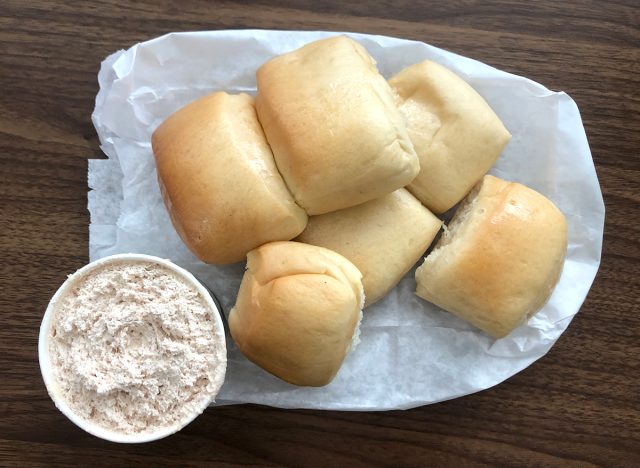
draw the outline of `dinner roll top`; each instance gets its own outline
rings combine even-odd
[[[196,100],[177,111],[162,123],[153,134],[152,145],[156,159],[159,181],[164,200],[174,225],[183,240],[196,256],[208,263],[229,263],[243,261],[248,251],[266,242],[291,239],[300,233],[306,225],[307,215],[294,201],[278,171],[255,111],[253,98],[245,94],[233,95],[217,92]]]
[[[434,213],[443,213],[460,201],[492,166],[512,136],[484,99],[464,80],[448,69],[432,61],[424,61],[406,68],[388,81],[397,94],[399,107],[406,119],[410,137],[420,161],[420,172],[407,188]]]
[[[408,184],[419,172],[419,163],[390,87],[378,72],[374,61],[360,44],[343,35],[310,43],[294,51],[274,58],[261,66],[257,72],[257,89],[256,108],[279,169],[296,200],[309,214],[320,214],[356,205],[383,195]]]
[[[310,217],[306,228],[296,240],[334,250],[350,260],[362,273],[367,307],[379,300],[389,292],[423,255],[440,229],[442,222],[405,189],[398,189],[390,194],[353,207],[321,215]]]
[[[458,209],[450,224],[433,251],[416,272],[417,292],[419,296],[464,319],[496,338],[505,336],[539,310],[549,298],[561,274],[567,246],[567,224],[564,216],[550,200],[528,187],[486,175]]]
[[[349,350],[357,343],[364,296],[361,280],[362,276],[356,267],[340,255],[328,249],[296,242],[272,242],[249,252],[247,259],[247,268],[241,284],[236,303],[229,315],[229,325],[232,336],[242,353],[250,360],[281,379],[296,385],[321,386],[328,384],[335,376]]]

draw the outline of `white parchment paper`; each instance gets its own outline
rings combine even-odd
[[[336,379],[325,388],[300,388],[284,383],[246,360],[230,341],[227,379],[218,398],[219,405],[246,402],[290,408],[313,408],[351,410],[378,410],[408,408],[465,395],[496,385],[542,357],[560,336],[583,303],[599,265],[604,221],[604,204],[577,106],[567,94],[552,92],[533,81],[497,70],[484,64],[419,42],[379,36],[348,34],[363,45],[376,60],[381,73],[388,78],[406,66],[427,58],[453,69],[484,96],[514,136],[491,173],[527,185],[550,197],[567,216],[569,227],[568,254],[561,279],[549,303],[524,326],[498,342],[416,296],[412,270],[386,298],[365,311],[360,346],[346,360]],[[93,121],[108,159],[89,161],[90,256],[92,261],[110,254],[136,252],[168,258],[191,271],[217,295],[227,315],[234,302],[245,264],[220,267],[202,264],[184,246],[172,226],[160,195],[150,143],[151,132],[171,113],[196,98],[216,90],[255,93],[255,71],[265,60],[311,41],[337,33],[246,30],[170,34],[112,54],[102,63]]]

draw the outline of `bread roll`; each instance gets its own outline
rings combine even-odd
[[[196,256],[208,263],[231,263],[244,260],[248,251],[266,242],[291,239],[300,233],[306,225],[307,215],[294,201],[278,171],[255,112],[253,99],[246,94],[234,95],[218,92],[194,101],[170,116],[153,134],[152,144],[157,164],[158,176],[164,200],[174,225],[183,240]]]
[[[344,35],[310,43],[299,49],[268,61],[257,72],[257,89],[256,108],[279,169],[296,200],[310,215],[320,214],[356,205],[383,195],[408,184],[419,171],[419,164],[400,113],[396,107],[391,89],[377,70],[374,61],[362,46]]]
[[[362,273],[367,307],[387,294],[422,256],[435,237],[443,223],[427,209],[405,189],[399,189],[387,195],[357,206],[321,215],[310,217],[306,229],[296,240],[334,250],[350,260]]]
[[[429,61],[424,61],[404,69],[388,81],[399,97],[399,107],[406,118],[410,137],[420,161],[420,172],[407,188],[434,213],[443,213],[460,201],[493,165],[511,136],[500,120],[482,97],[460,77],[439,64]]]
[[[250,252],[247,257],[247,269],[242,281],[236,303],[229,316],[229,323],[231,334],[242,353],[250,360],[274,375],[293,384],[305,386],[322,386],[328,384],[337,373],[346,355],[357,341],[364,299],[360,272],[347,259],[328,249],[295,242],[274,242],[262,246]]]
[[[567,247],[567,224],[564,216],[552,202],[537,192],[521,184],[508,182],[488,175],[478,185],[458,209],[448,228],[432,252],[416,272],[417,295],[462,318],[496,338],[504,337],[538,311],[549,298],[560,276]]]

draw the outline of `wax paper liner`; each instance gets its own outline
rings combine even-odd
[[[550,91],[538,83],[423,43],[382,36],[346,33],[364,46],[377,61],[380,72],[387,78],[409,65],[427,58],[441,63],[459,74],[487,100],[514,136],[490,173],[530,186],[552,199],[568,218],[569,246],[562,277],[550,300],[538,314],[507,337],[497,341],[416,296],[413,269],[386,298],[365,311],[360,346],[348,356],[334,382],[323,388],[295,387],[277,379],[245,359],[230,340],[227,378],[216,404],[253,403],[282,407],[351,410],[379,410],[408,408],[453,398],[494,386],[541,358],[561,335],[583,303],[599,265],[604,221],[604,204],[578,108],[568,94]],[[233,305],[245,265],[215,266],[202,264],[186,249],[172,226],[161,199],[149,137],[162,120],[189,101],[216,90],[255,93],[255,71],[267,59],[317,39],[339,33],[248,30],[171,33],[112,54],[102,63],[93,121],[107,160],[89,160],[90,260],[112,254],[134,252],[166,257],[194,273],[217,295],[226,314]]]

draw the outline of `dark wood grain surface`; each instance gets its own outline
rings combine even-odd
[[[347,4],[337,1],[265,1],[233,2],[150,1],[112,2],[76,1],[58,2],[7,0],[0,2],[0,245],[0,277],[0,466],[162,464],[334,465],[445,466],[503,465],[508,466],[640,466],[640,78],[640,8],[637,1],[483,1],[421,2],[413,0],[384,0]],[[534,365],[495,388],[460,399],[406,411],[359,413],[316,411],[287,411],[249,405],[210,409],[182,432],[165,440],[138,446],[117,445],[94,438],[77,428],[56,410],[42,383],[37,362],[37,339],[41,317],[50,297],[67,275],[88,261],[87,159],[102,156],[90,117],[98,87],[96,78],[101,60],[114,51],[167,32],[232,28],[260,28],[353,31],[389,35],[424,41],[568,92],[580,107],[608,211],[601,268],[584,307],[552,350]]]

